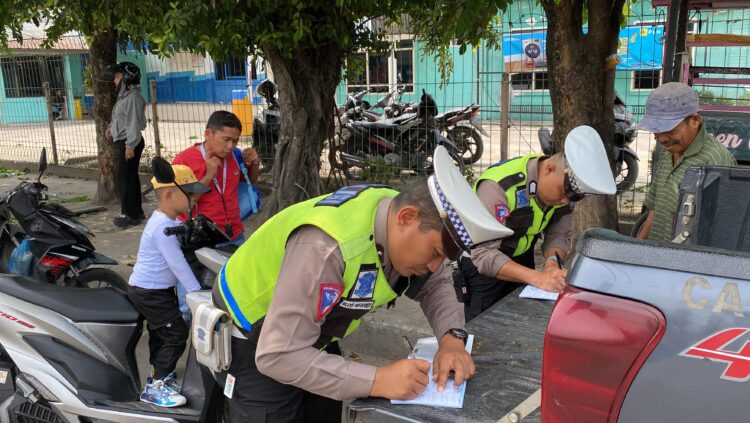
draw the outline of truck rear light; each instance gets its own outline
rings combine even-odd
[[[658,309],[642,303],[581,290],[569,285],[559,297],[551,316],[544,343],[542,378],[542,401],[541,410],[543,423],[585,422],[590,423],[616,422],[625,396],[639,369],[660,341],[666,329],[666,321]]]

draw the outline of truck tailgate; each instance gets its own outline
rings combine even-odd
[[[544,335],[553,303],[549,301],[520,299],[516,290],[467,325],[467,330],[476,336],[472,355],[477,368],[477,374],[469,380],[462,409],[439,408],[413,405],[391,405],[389,400],[369,398],[356,400],[348,406],[348,422],[480,422],[495,423],[540,388],[541,366]],[[538,409],[519,422],[540,422],[540,417]]]
[[[569,283],[576,288],[634,304],[645,304],[661,313],[666,326],[654,349],[648,353],[642,364],[633,363],[634,377],[624,379],[618,390],[625,394],[621,406],[609,412],[618,414],[617,423],[672,421],[683,423],[713,421],[747,421],[750,413],[750,384],[750,306],[750,254],[705,247],[682,247],[671,243],[639,242],[606,230],[589,230],[578,244],[578,255],[568,276]],[[590,301],[569,313],[555,313],[547,337],[562,335],[568,347],[555,349],[548,345],[547,353],[567,354],[578,362],[587,363],[591,371],[576,371],[570,360],[556,361],[553,356],[543,392],[554,392],[552,375],[563,369],[568,381],[558,388],[570,394],[572,386],[585,387],[562,408],[586,410],[594,393],[601,393],[606,381],[599,383],[606,368],[622,363],[603,360],[592,352],[606,351],[607,345],[614,358],[619,356],[614,341],[632,335],[628,329],[633,320],[614,316]],[[584,322],[589,327],[586,332],[567,330]],[[610,326],[615,329],[608,335],[601,328]],[[589,336],[595,328],[599,337]],[[589,421],[612,421],[604,418]],[[560,302],[569,301],[562,296]]]

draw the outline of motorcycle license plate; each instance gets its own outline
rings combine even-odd
[[[475,127],[482,135],[487,136],[488,136],[488,134],[485,130],[482,125],[481,119],[479,116],[475,116],[470,119],[470,121],[471,125]]]

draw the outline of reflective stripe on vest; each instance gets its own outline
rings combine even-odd
[[[236,317],[237,323],[248,332],[252,330],[252,324],[248,322],[238,305],[228,286],[225,274],[225,270],[226,264],[221,269],[219,275],[220,289],[226,304],[232,315]]]

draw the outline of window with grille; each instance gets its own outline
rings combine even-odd
[[[652,90],[656,88],[660,85],[661,77],[661,70],[657,69],[653,70],[639,70],[633,71],[633,90]]]
[[[62,56],[47,57],[43,56],[19,56],[0,59],[5,89],[5,96],[9,98],[44,97],[43,83],[48,81],[52,95],[58,89],[65,90],[64,82],[63,61]]]
[[[511,78],[510,82],[513,90],[525,91],[526,90],[536,91],[549,89],[549,76],[547,71],[539,71],[537,72],[527,72],[511,74]]]
[[[246,78],[246,58],[230,56],[227,61],[215,62],[215,76],[216,80],[220,80]]]
[[[409,39],[404,39],[393,42],[388,52],[378,54],[366,52],[354,54],[348,59],[347,68],[347,78],[348,92],[352,93],[367,89],[371,92],[388,92],[392,86],[405,86],[405,92],[414,92],[414,63],[413,40]]]

